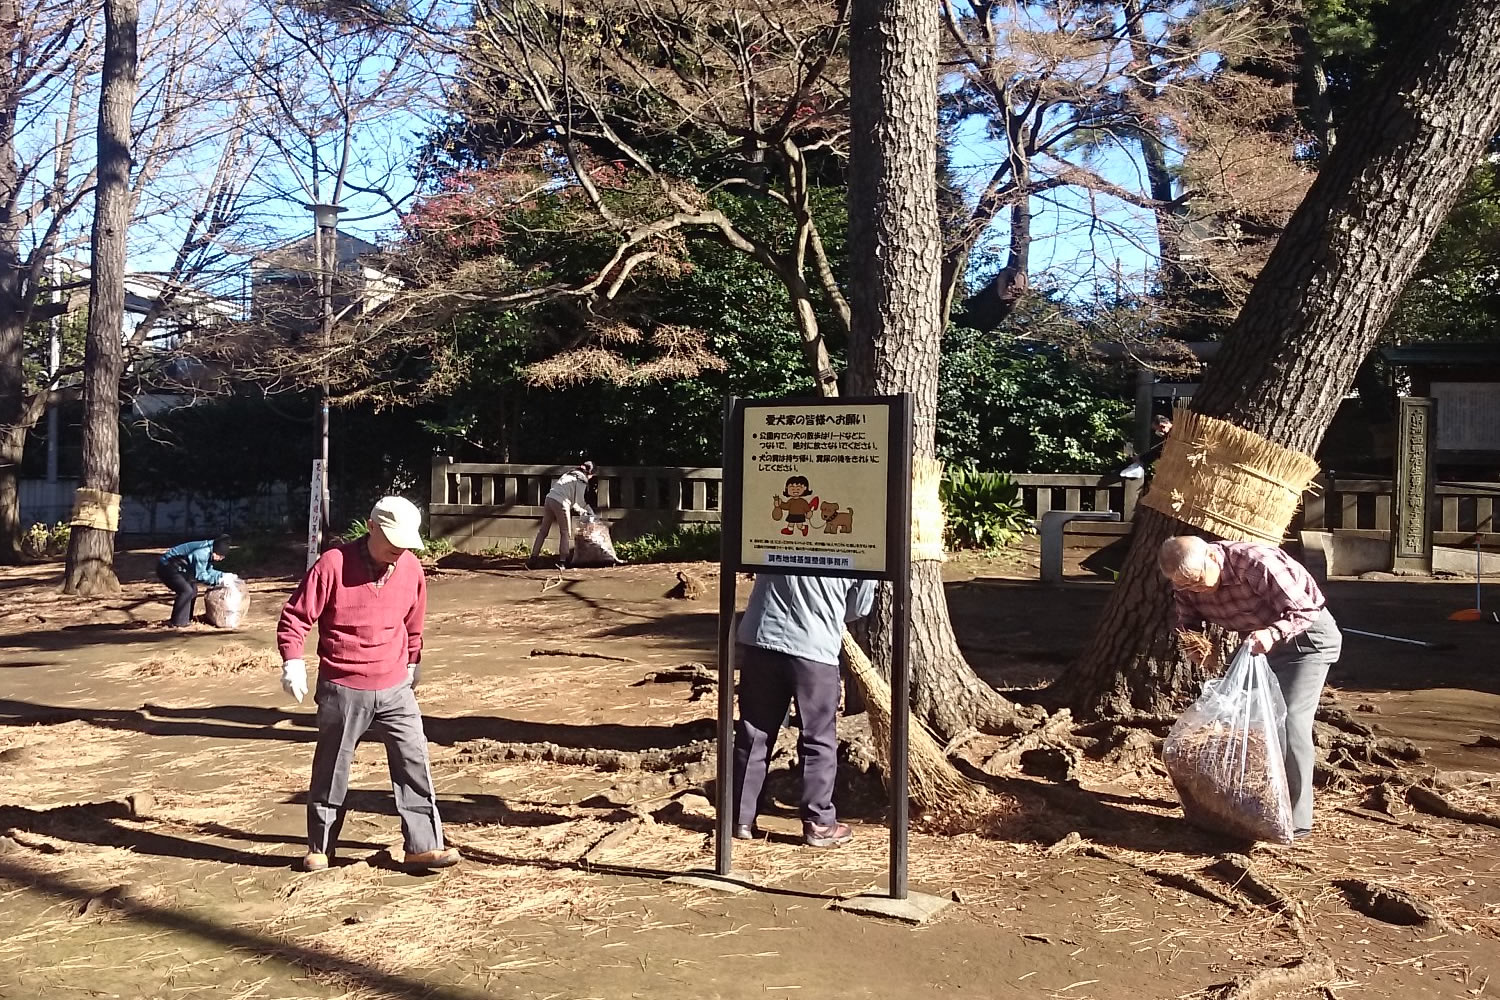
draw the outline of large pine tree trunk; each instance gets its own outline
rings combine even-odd
[[[1394,54],[1366,105],[1350,117],[1325,165],[1278,242],[1193,401],[1194,410],[1230,421],[1287,448],[1314,451],[1362,363],[1500,121],[1500,5],[1486,0],[1443,0],[1421,6],[1411,27],[1410,44]],[[1168,588],[1155,568],[1155,550],[1162,538],[1184,526],[1162,515],[1138,507],[1135,543],[1088,650],[1058,684],[1059,694],[1088,716],[1171,709],[1190,693],[1190,673],[1173,663],[1165,642]]]
[[[26,433],[14,419],[5,387],[0,386],[0,564],[18,563],[22,557],[20,545],[19,474]],[[4,345],[0,342],[0,366],[4,365]]]
[[[933,458],[941,332],[941,243],[936,206],[938,18],[935,9],[919,0],[854,0],[851,15],[851,151],[849,197],[851,264],[851,329],[849,384],[854,394],[911,392],[915,411],[914,453],[917,458]],[[912,707],[942,737],[953,737],[972,726],[1000,731],[1013,716],[1013,706],[975,676],[958,649],[950,621],[939,561],[917,560],[912,573]],[[890,630],[887,601],[874,621],[874,650],[879,659],[888,655]]]
[[[98,177],[93,225],[89,312],[85,354],[84,423],[81,487],[113,494],[119,492],[119,392],[123,361],[124,283],[131,204],[131,114],[136,94],[138,0],[105,0],[106,29],[98,130]],[[72,529],[65,572],[64,591],[85,596],[116,591],[120,588],[113,568],[114,531],[77,525]]]
[[[19,173],[15,144],[16,119],[10,100],[0,101],[0,564],[17,562],[21,559],[18,485],[24,432],[18,433],[23,407],[23,338],[26,312],[22,298],[24,278],[19,253],[21,232],[10,193],[15,191]],[[0,39],[0,93],[11,95],[15,88],[15,46],[21,44],[15,30],[17,11],[15,0],[0,0],[0,27],[7,35]]]

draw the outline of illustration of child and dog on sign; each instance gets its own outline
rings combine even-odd
[[[825,534],[846,534],[852,532],[854,511],[832,501],[821,501],[812,493],[809,480],[801,475],[788,478],[782,495],[773,495],[772,519],[786,522],[780,534],[791,536],[799,530],[805,538],[812,526],[821,526]],[[812,525],[811,520],[813,516],[819,517],[820,525]]]

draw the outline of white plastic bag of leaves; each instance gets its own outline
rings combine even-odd
[[[1200,698],[1175,722],[1163,746],[1163,761],[1181,800],[1186,818],[1195,825],[1230,836],[1285,844],[1293,840],[1293,824],[1284,755],[1285,699],[1264,655],[1251,653],[1248,643],[1239,648],[1223,677],[1208,681]]]
[[[249,608],[249,591],[243,580],[235,577],[222,585],[209,590],[205,597],[205,616],[210,625],[218,628],[231,629],[238,628]]]
[[[589,511],[578,516],[574,524],[572,557],[574,566],[612,566],[620,564],[612,539],[610,528],[607,522],[596,513]]]

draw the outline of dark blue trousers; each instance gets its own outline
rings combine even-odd
[[[802,820],[825,827],[838,821],[832,800],[837,768],[837,715],[841,682],[838,665],[822,663],[758,647],[740,645],[739,716],[735,729],[734,774],[737,825],[752,825],[756,818],[772,752],[790,704],[795,698],[800,724],[799,749],[802,783],[800,809]]]

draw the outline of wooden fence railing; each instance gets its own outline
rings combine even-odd
[[[542,503],[553,482],[570,467],[561,466],[471,463],[453,463],[440,458],[432,465],[430,510],[433,533],[467,549],[530,540],[542,514]],[[597,469],[597,510],[614,523],[621,537],[683,523],[718,523],[721,504],[722,469],[706,467],[601,467]],[[1296,529],[1389,532],[1394,490],[1389,480],[1336,479],[1307,494]],[[1075,474],[1014,474],[1026,511],[1036,518],[1051,510],[1118,511],[1127,523],[1134,512],[1141,484],[1111,476]],[[1459,544],[1460,535],[1495,531],[1495,505],[1500,496],[1500,483],[1456,482],[1436,485],[1432,525],[1439,544]],[[1107,535],[1129,530],[1122,524],[1079,525],[1078,532]]]
[[[463,549],[479,549],[529,541],[537,529],[547,491],[568,466],[467,463],[453,463],[441,458],[434,460],[431,473],[431,530],[435,537],[446,538]],[[723,470],[716,468],[670,467],[600,467],[596,469],[596,509],[613,523],[620,537],[682,523],[718,523]],[[1028,474],[1015,476],[1027,511],[1035,517],[1054,509],[1119,511],[1127,520],[1133,510],[1139,484],[1108,477],[1068,474]]]
[[[1323,530],[1334,529],[1389,532],[1393,514],[1393,485],[1390,480],[1334,479],[1320,496],[1315,493],[1304,498],[1303,528]],[[1435,485],[1431,518],[1433,531],[1444,536],[1495,531],[1495,501],[1500,498],[1500,483],[1466,482],[1448,482]]]

